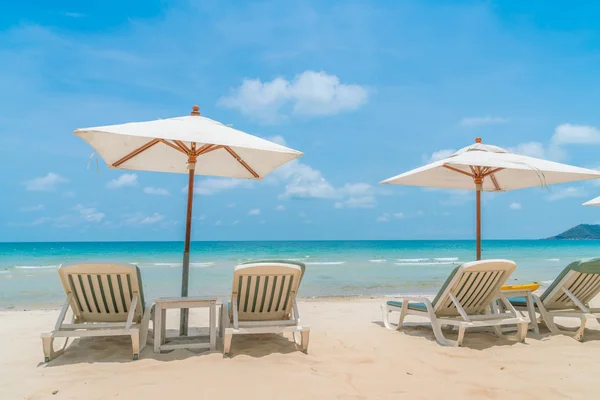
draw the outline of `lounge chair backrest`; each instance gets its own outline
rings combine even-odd
[[[76,319],[83,322],[123,322],[127,320],[133,296],[137,295],[137,303],[133,322],[139,322],[144,312],[144,302],[141,275],[138,267],[133,265],[126,265],[91,263],[89,264],[78,264],[60,267],[58,271],[61,282],[67,296],[71,295],[70,304]]]
[[[497,297],[501,286],[504,285],[511,273],[516,269],[516,265],[513,261],[505,260],[483,260],[463,264],[453,270],[432,303],[437,316],[456,316],[460,314],[451,297],[450,292],[456,298],[468,315],[483,314],[493,299]]]
[[[578,308],[571,298],[562,289],[566,289],[572,293],[583,305],[587,306],[590,300],[600,293],[600,258],[579,260],[569,264],[545,291],[540,297],[543,302],[546,309],[567,309]]]
[[[235,266],[233,277],[232,293],[237,299],[238,321],[268,321],[285,320],[290,318],[293,301],[297,293],[305,268],[304,264],[290,261],[256,261]]]

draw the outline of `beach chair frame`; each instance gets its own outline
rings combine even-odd
[[[307,353],[310,330],[310,326],[302,324],[296,298],[297,292],[305,269],[304,264],[287,261],[257,261],[236,266],[234,271],[229,318],[226,318],[227,325],[224,331],[224,354],[229,356],[233,334],[258,334],[291,332],[294,336],[294,341],[299,345],[302,352]],[[301,338],[300,343],[296,341],[295,333],[300,333]]]
[[[406,315],[414,315],[430,319],[434,335],[439,344],[446,346],[462,346],[466,328],[491,327],[498,336],[504,336],[499,326],[506,325],[517,325],[517,334],[507,337],[521,342],[525,340],[529,319],[521,315],[517,311],[500,291],[501,287],[516,268],[516,264],[508,260],[483,260],[463,264],[454,270],[434,300],[432,301],[425,297],[407,296],[401,298],[402,306],[386,303],[382,305],[383,321],[386,328],[401,330]],[[445,337],[442,328],[445,325],[458,327],[458,340],[450,340]],[[498,298],[506,308],[505,312],[491,312],[491,305]],[[390,313],[394,311],[400,312],[399,323],[394,327],[390,322]],[[423,303],[426,310],[411,308],[411,302]]]
[[[58,273],[66,295],[66,300],[61,309],[53,331],[41,334],[45,363],[50,361],[63,353],[68,343],[68,338],[75,337],[131,336],[133,359],[137,360],[141,351],[146,345],[152,306],[148,304],[144,307],[143,289],[139,270],[135,265],[95,264],[78,264],[60,267]],[[53,345],[54,339],[60,337],[67,338],[61,350],[55,350]],[[64,323],[69,310],[73,311],[70,323]]]

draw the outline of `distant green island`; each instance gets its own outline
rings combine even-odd
[[[547,240],[600,240],[600,225],[585,224],[581,224],[569,229],[558,235],[551,237],[547,238]]]

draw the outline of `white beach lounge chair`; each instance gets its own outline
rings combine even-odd
[[[600,308],[591,308],[588,302],[600,293],[600,258],[593,258],[576,261],[568,265],[545,291],[539,296],[533,294],[533,305],[540,314],[551,333],[572,336],[579,341],[583,340],[587,319],[596,319],[600,321]],[[560,329],[554,322],[554,317],[566,317],[579,318],[581,322],[579,328],[575,331]],[[518,310],[529,311],[525,297],[509,298],[510,303]],[[537,319],[533,323],[537,326]]]
[[[225,327],[224,344],[224,352],[227,356],[230,352],[233,334],[255,334],[293,332],[295,341],[295,333],[301,333],[301,350],[306,353],[309,340],[310,327],[301,324],[296,298],[297,293],[305,268],[303,263],[289,261],[256,261],[235,266],[233,277],[232,294],[228,318],[229,326]]]
[[[520,341],[525,341],[529,319],[520,315],[500,292],[500,288],[516,268],[516,263],[506,260],[484,260],[465,263],[453,270],[433,301],[423,297],[405,297],[397,301],[389,301],[382,306],[384,324],[388,329],[393,329],[389,319],[389,314],[393,311],[400,312],[399,322],[396,329],[401,330],[404,318],[408,315],[416,315],[430,319],[435,337],[441,345],[452,346],[461,346],[466,328],[485,327],[493,327],[497,335],[502,335],[499,326],[504,325],[517,325],[517,334],[513,337]],[[442,325],[458,326],[458,337],[456,341],[446,339],[442,331]],[[506,306],[507,312],[491,314],[490,305],[495,299],[499,299]]]
[[[41,335],[45,360],[47,362],[64,352],[67,341],[60,351],[55,351],[53,347],[54,338],[62,337],[130,336],[132,341],[133,359],[138,360],[141,349],[146,345],[151,306],[145,305],[140,271],[138,267],[131,265],[101,264],[78,264],[59,268],[58,273],[66,295],[66,300],[61,310],[53,331]],[[73,315],[71,323],[65,323],[65,318],[70,307]]]

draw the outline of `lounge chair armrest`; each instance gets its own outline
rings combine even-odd
[[[131,304],[127,319],[125,328],[127,329],[131,328],[135,314],[135,313],[137,306],[138,300],[138,296],[134,295],[131,300]]]
[[[233,316],[233,323],[234,329],[239,329],[238,309],[237,304],[237,295],[233,294],[232,299],[231,305]]]
[[[433,309],[433,306],[431,302],[428,298],[424,297],[412,296],[405,296],[401,298],[402,301],[413,302],[417,302],[424,303],[428,309],[431,308]]]
[[[69,293],[65,302],[61,309],[61,310],[54,329],[56,331],[60,330],[60,329],[65,318],[68,310],[70,306],[70,302],[72,298],[72,294]]]

